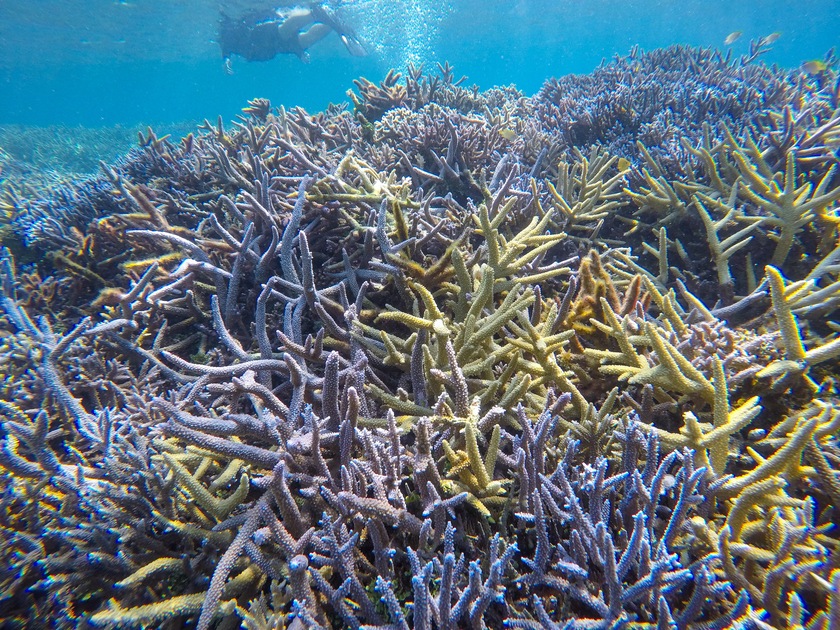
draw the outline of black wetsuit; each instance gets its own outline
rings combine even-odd
[[[226,59],[235,54],[240,56],[249,61],[268,61],[280,54],[294,54],[301,56],[305,51],[300,45],[297,38],[287,38],[281,37],[278,27],[278,15],[273,12],[268,14],[250,14],[237,19],[222,16],[219,42],[222,49],[222,55]]]

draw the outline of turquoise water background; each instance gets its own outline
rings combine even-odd
[[[311,49],[312,62],[307,65],[290,55],[259,64],[234,59],[234,75],[225,75],[215,37],[219,3],[201,0],[0,0],[0,124],[125,125],[234,117],[251,97],[268,97],[274,105],[302,106],[313,112],[332,102],[347,101],[346,92],[359,75],[378,82],[390,67],[404,68],[409,61],[430,66],[446,60],[480,88],[513,83],[530,95],[550,76],[589,72],[605,58],[626,54],[634,44],[646,49],[676,44],[722,47],[724,38],[735,30],[744,34],[731,48],[736,55],[747,52],[750,40],[779,30],[782,35],[764,59],[790,67],[823,56],[829,48],[840,44],[840,0],[707,1],[527,0],[455,0],[448,2],[409,0],[344,2],[341,9],[369,45],[369,57],[351,58],[334,35]],[[249,0],[225,3],[232,12],[243,8]]]

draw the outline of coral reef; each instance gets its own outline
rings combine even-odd
[[[38,199],[3,197],[17,238],[50,254],[28,264],[5,248],[0,259],[0,474],[2,478],[0,612],[5,627],[24,627],[41,618],[51,627],[348,628],[832,628],[840,614],[837,518],[840,498],[837,389],[840,289],[837,147],[840,130],[836,65],[831,59],[819,80],[706,50],[677,47],[619,58],[586,76],[552,80],[532,99],[511,88],[468,89],[447,66],[358,83],[351,105],[313,114],[252,101],[232,127],[209,123],[177,143],[150,133],[133,154],[94,177]]]

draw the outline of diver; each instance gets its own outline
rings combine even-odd
[[[249,61],[268,61],[280,54],[295,54],[305,63],[309,62],[308,48],[335,30],[352,56],[365,56],[367,52],[358,37],[336,14],[334,10],[324,2],[306,2],[289,6],[283,6],[264,12],[253,12],[237,18],[232,18],[222,13],[220,22],[219,39],[226,71],[232,73],[231,56],[236,54]]]

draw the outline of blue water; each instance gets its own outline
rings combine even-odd
[[[432,64],[447,61],[481,88],[512,83],[532,94],[547,77],[589,72],[605,58],[626,54],[634,44],[649,49],[676,43],[720,47],[729,33],[743,30],[743,35],[731,48],[736,55],[746,53],[750,40],[779,30],[782,35],[764,59],[790,68],[821,56],[840,43],[840,3],[836,0],[768,1],[524,0],[454,0],[446,3],[427,0],[376,0],[342,3],[342,10],[369,45],[369,57],[351,58],[334,34],[312,48],[308,66],[293,56],[281,56],[269,62],[249,63],[234,59],[232,76],[225,74],[215,37],[219,3],[209,0],[0,0],[0,124],[124,125],[233,117],[251,97],[268,97],[273,103],[319,110],[331,102],[345,101],[353,79],[363,75],[377,82],[391,66],[403,70],[408,62]],[[227,10],[238,10],[255,1],[226,2]]]

